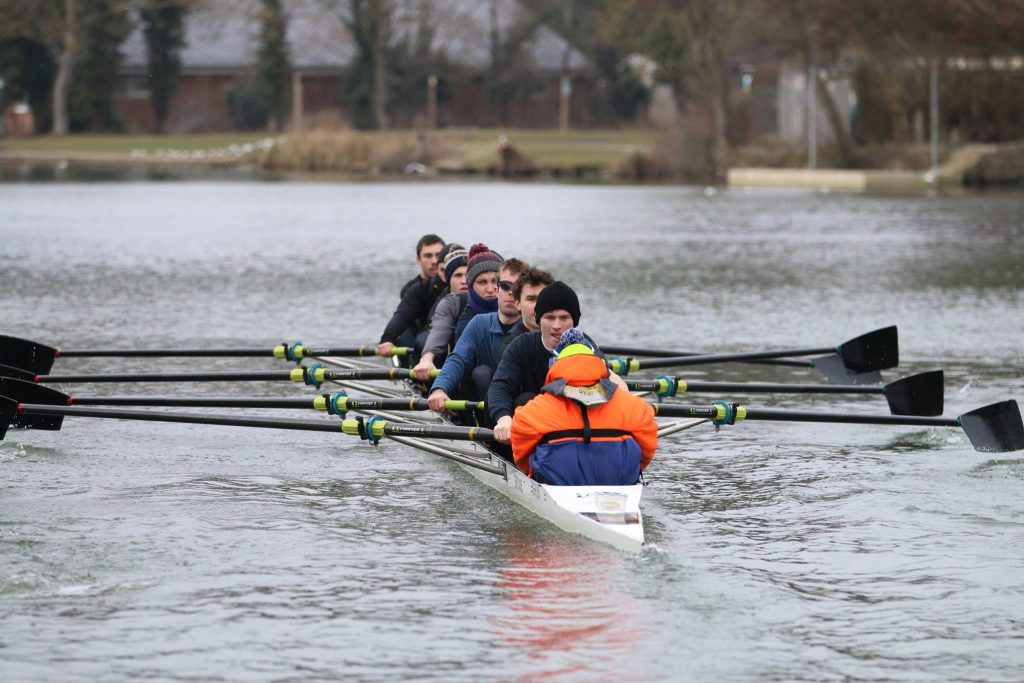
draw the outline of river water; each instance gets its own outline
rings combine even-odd
[[[11,681],[236,680],[852,681],[1024,681],[1024,454],[978,454],[956,429],[749,422],[715,431],[707,424],[663,440],[644,495],[649,548],[633,556],[560,532],[446,462],[387,441],[376,448],[347,436],[68,418],[61,432],[11,432],[0,445],[0,678]],[[126,182],[11,182],[0,184],[0,332],[69,348],[372,343],[396,302],[399,285],[414,274],[413,247],[420,234],[431,231],[467,244],[478,241],[548,268],[581,292],[584,328],[600,342],[717,352],[832,345],[887,324],[899,325],[902,365],[885,378],[944,368],[947,416],[1007,398],[1024,399],[1020,340],[1024,326],[1024,196],[1011,194],[946,197],[882,197],[684,188],[445,183],[264,182],[232,179]],[[308,396],[304,387],[269,382],[246,385],[64,385],[79,396],[125,394]],[[275,360],[136,360],[58,359],[54,373],[218,369],[281,370]],[[886,413],[885,403],[873,397],[735,396],[757,406]],[[693,379],[819,381],[809,370],[732,364],[691,370]],[[692,396],[691,404],[734,396]]]

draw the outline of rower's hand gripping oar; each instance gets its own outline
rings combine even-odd
[[[270,409],[314,409],[343,417],[350,411],[381,410],[404,411],[430,411],[428,400],[412,398],[351,398],[343,391],[323,394],[314,398],[200,397],[127,396],[83,397],[72,396],[46,386],[16,379],[0,377],[0,396],[5,396],[19,403],[69,406],[204,407]],[[50,415],[16,414],[12,423],[14,427],[49,429],[47,425],[55,419]],[[445,409],[451,411],[484,410],[485,403],[462,400],[445,401]]]
[[[607,359],[609,369],[621,375],[644,369],[648,369],[779,358],[825,354],[837,354],[814,359],[814,366],[822,370],[831,381],[860,384],[881,381],[878,371],[897,366],[899,361],[898,346],[898,334],[896,326],[890,326],[860,336],[843,343],[836,348],[811,348],[770,351],[696,355],[685,355],[652,359],[620,358],[615,357]]]
[[[27,422],[36,429],[61,430],[63,417],[79,417],[217,425],[341,433],[359,436],[374,443],[385,437],[408,437],[444,439],[466,441],[493,441],[493,431],[489,429],[446,425],[429,425],[389,422],[377,417],[344,419],[339,422],[324,420],[302,420],[279,418],[251,417],[155,411],[139,411],[114,408],[99,408],[22,403],[0,395],[0,440],[17,417],[23,425]]]
[[[253,348],[210,348],[206,347],[175,349],[117,349],[67,350],[12,336],[0,335],[0,364],[20,368],[38,374],[49,373],[56,358],[85,357],[270,357],[298,362],[305,358],[332,356],[356,357],[377,356],[376,346],[332,347],[307,347],[300,342],[283,343],[273,347]],[[405,356],[411,351],[408,347],[393,347],[386,356]]]
[[[975,450],[983,452],[1008,452],[1024,450],[1024,425],[1017,402],[1012,399],[978,408],[955,418],[912,416],[850,414],[751,408],[742,405],[717,402],[711,406],[690,406],[674,404],[651,404],[657,415],[710,419],[716,426],[733,423],[743,420],[754,420],[862,424],[959,427],[965,432]]]
[[[742,393],[853,394],[883,394],[888,402],[891,413],[895,415],[912,415],[935,416],[943,414],[944,404],[943,370],[936,370],[906,377],[881,387],[875,386],[856,386],[852,385],[720,382],[688,381],[679,377],[660,377],[654,380],[626,380],[627,387],[632,391],[655,392],[659,399],[673,397],[683,393],[712,391],[720,394],[725,391]]]

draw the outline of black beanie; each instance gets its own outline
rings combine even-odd
[[[575,292],[567,285],[560,281],[556,281],[550,285],[544,287],[538,295],[535,311],[535,317],[538,325],[543,314],[555,310],[563,309],[568,311],[572,317],[574,327],[578,326],[581,315],[579,301]]]

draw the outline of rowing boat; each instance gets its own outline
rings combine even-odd
[[[454,460],[459,466],[481,482],[493,488],[547,521],[568,532],[575,533],[629,552],[639,552],[645,545],[643,518],[640,508],[644,484],[621,486],[561,486],[539,483],[529,477],[484,444],[429,441],[412,437],[398,437],[401,443]],[[381,396],[420,394],[409,382],[392,381],[385,386],[373,386],[344,382],[340,384]],[[349,358],[323,357],[317,360],[325,364],[348,368],[365,367],[360,362]],[[446,419],[434,413],[411,418],[417,421],[437,421]],[[388,420],[409,421],[409,417],[392,414],[383,414]],[[702,419],[684,421],[690,426],[702,423]]]

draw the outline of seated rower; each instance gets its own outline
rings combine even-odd
[[[538,395],[516,410],[511,426],[511,440],[514,459],[517,468],[542,483],[572,486],[609,486],[634,484],[652,459],[657,446],[657,425],[652,407],[611,380],[604,360],[594,354],[594,350],[580,330],[573,328],[562,334],[557,357],[546,375],[546,382]]]
[[[517,259],[509,259],[499,270],[500,285],[496,311],[476,315],[469,322],[431,387],[428,399],[431,409],[440,412],[459,384],[468,380],[467,399],[475,401],[484,400],[495,368],[498,362],[498,355],[505,337],[520,318],[511,292],[526,264]]]
[[[416,261],[420,269],[420,273],[403,285],[400,291],[400,299],[404,297],[409,288],[417,285],[421,285],[436,275],[438,270],[438,264],[443,257],[441,253],[445,246],[445,240],[436,234],[426,234],[421,237],[416,246]]]
[[[461,247],[450,251],[445,259],[439,272],[444,274],[450,291],[436,302],[429,321],[427,334],[419,361],[413,369],[415,377],[422,381],[429,379],[431,370],[436,369],[436,363],[439,358],[442,362],[453,344],[455,328],[458,318],[468,304],[467,269],[468,252]]]
[[[477,243],[470,247],[467,260],[467,306],[463,308],[456,322],[454,333],[451,342],[453,346],[458,340],[469,321],[477,314],[497,311],[497,300],[499,273],[503,260],[501,256],[482,243]]]
[[[545,378],[563,333],[569,329],[578,326],[580,318],[580,307],[577,295],[569,286],[559,280],[540,290],[535,304],[534,317],[539,330],[522,334],[514,340],[504,349],[487,395],[487,408],[494,423],[495,438],[500,443],[509,443],[512,416],[516,407],[523,404],[537,394],[545,383]],[[616,375],[611,375],[613,381],[623,381]]]
[[[528,332],[540,330],[535,317],[535,309],[539,293],[547,286],[554,282],[553,276],[548,272],[538,268],[530,267],[520,276],[512,290],[513,298],[520,313],[520,319],[506,337],[499,354],[499,360],[510,343],[519,336]]]
[[[421,237],[417,258],[421,265],[421,276],[412,280],[403,287],[401,301],[387,324],[378,344],[377,353],[385,356],[395,345],[413,346],[417,354],[426,338],[425,326],[429,321],[429,313],[434,304],[447,289],[444,279],[437,274],[438,255],[443,259],[449,248],[444,246],[443,241],[432,244],[422,244],[429,238],[437,238],[433,235]]]

